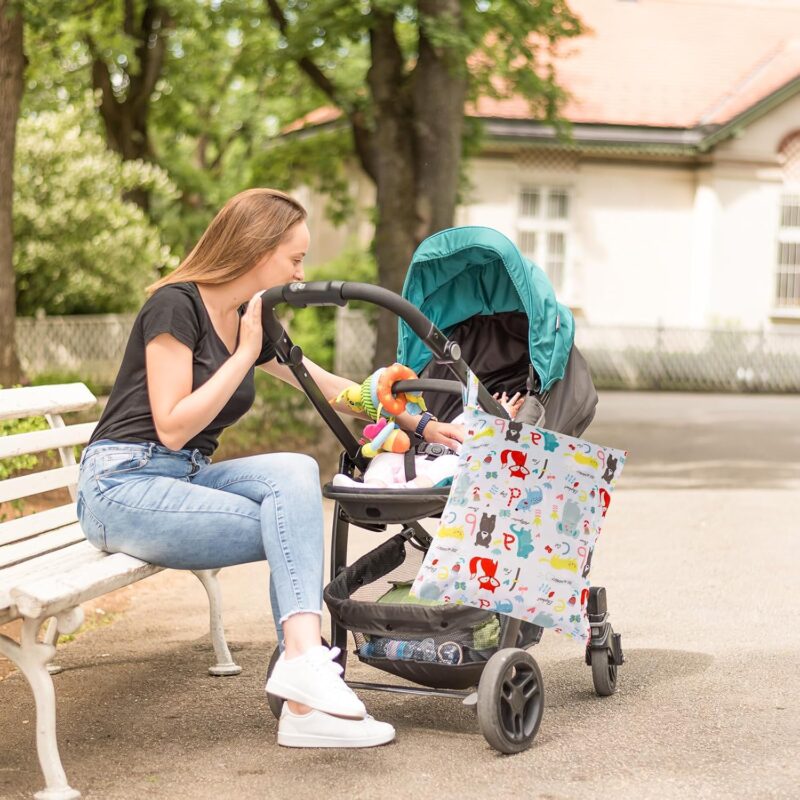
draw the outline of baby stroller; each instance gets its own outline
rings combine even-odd
[[[263,322],[281,360],[288,364],[311,401],[344,448],[339,461],[339,471],[358,480],[368,465],[355,438],[302,366],[302,349],[293,344],[274,314],[274,306],[343,305],[352,300],[366,301],[393,311],[399,318],[398,361],[414,369],[420,379],[395,382],[393,392],[425,392],[427,406],[441,420],[452,420],[462,409],[461,397],[470,367],[480,380],[478,402],[487,411],[501,417],[509,416],[492,395],[496,391],[522,392],[527,396],[517,418],[577,437],[593,419],[597,398],[586,363],[573,344],[574,323],[570,311],[558,303],[546,275],[523,256],[505,236],[489,228],[467,227],[442,231],[426,239],[415,252],[400,296],[381,287],[342,281],[297,283],[271,289],[263,294]],[[325,485],[323,495],[335,501],[331,549],[331,580],[323,592],[332,619],[331,644],[341,649],[340,662],[346,668],[348,631],[353,634],[358,660],[412,682],[414,686],[351,682],[352,688],[455,697],[477,711],[479,728],[491,746],[507,754],[528,749],[538,730],[544,707],[542,674],[528,648],[539,642],[543,629],[490,610],[423,603],[408,593],[432,538],[419,520],[442,515],[450,488],[386,488]],[[588,603],[591,636],[585,655],[597,694],[605,696],[615,692],[618,668],[623,662],[621,639],[609,625],[605,589],[593,586]],[[397,524],[401,530],[349,566],[347,560],[349,525],[380,533]],[[280,716],[282,700],[268,696],[273,714]],[[430,446],[419,442],[417,452],[431,457]],[[269,670],[280,655],[276,647]]]

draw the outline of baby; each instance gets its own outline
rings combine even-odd
[[[331,481],[333,486],[386,488],[413,488],[444,487],[451,485],[458,463],[458,452],[454,453],[449,451],[442,455],[419,454],[414,456],[416,477],[411,480],[406,480],[405,461],[404,454],[382,452],[373,458],[364,474],[363,482],[355,480],[343,474],[336,474]],[[503,406],[511,419],[515,418],[526,398],[518,392],[511,398],[504,392],[495,394],[494,398]],[[451,421],[453,425],[464,425],[463,412]]]

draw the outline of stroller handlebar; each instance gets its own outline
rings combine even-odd
[[[397,294],[382,287],[364,283],[336,281],[293,282],[270,289],[262,293],[262,316],[264,327],[273,342],[278,343],[285,332],[274,314],[274,307],[282,302],[297,308],[304,308],[308,306],[333,305],[344,306],[351,300],[361,300],[387,309],[403,319],[427,345],[438,360],[457,361],[460,357],[460,349],[456,342],[450,342],[419,309]]]
[[[415,306],[399,295],[385,288],[366,283],[337,281],[293,282],[269,289],[262,293],[262,322],[264,328],[279,354],[298,372],[302,366],[302,351],[291,344],[282,325],[274,314],[275,305],[285,303],[297,308],[322,305],[332,305],[345,306],[350,300],[360,300],[385,308],[403,319],[428,348],[438,362],[449,364],[450,369],[462,384],[466,387],[469,367],[461,358],[461,349],[458,343],[451,341]],[[478,399],[481,406],[487,411],[506,418],[506,412],[481,383],[478,392]],[[321,402],[310,395],[314,404],[327,420],[329,414],[322,411]],[[346,446],[349,452],[354,441],[351,436]],[[440,391],[453,391],[452,387],[436,387]],[[305,390],[309,391],[306,381],[300,380]],[[327,411],[336,416],[327,404]]]

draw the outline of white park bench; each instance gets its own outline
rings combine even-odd
[[[0,420],[44,416],[51,429],[0,437],[0,459],[58,448],[62,467],[0,481],[0,503],[67,486],[73,502],[0,523],[0,625],[16,619],[22,619],[20,642],[0,633],[0,654],[11,660],[28,680],[35,698],[37,751],[47,788],[35,794],[36,800],[71,800],[81,793],[69,786],[58,752],[56,734],[55,691],[52,675],[59,670],[52,663],[58,634],[74,632],[84,620],[80,604],[159,572],[161,568],[127,555],[102,553],[86,541],[77,520],[75,497],[79,469],[73,454],[73,445],[86,444],[97,422],[65,425],[60,414],[91,408],[97,400],[83,383],[7,389],[0,389]],[[216,570],[195,571],[209,597],[211,634],[217,663],[208,669],[212,675],[236,675],[242,670],[233,662],[225,640],[221,614],[221,598]],[[45,622],[49,623],[40,641],[39,633]]]

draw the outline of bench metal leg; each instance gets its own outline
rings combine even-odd
[[[210,612],[210,630],[217,663],[209,668],[209,674],[216,676],[238,675],[243,670],[240,666],[234,663],[226,641],[222,620],[222,609],[221,592],[217,576],[219,569],[211,570],[197,570],[193,571],[203,585],[208,595]]]
[[[55,648],[57,644],[57,640],[59,635],[58,625],[58,621],[56,617],[52,617],[49,621],[46,631],[43,638],[44,643],[51,645]],[[48,672],[52,675],[58,674],[63,671],[63,667],[57,664],[50,662],[46,667]]]
[[[40,765],[45,778],[46,788],[34,794],[35,800],[75,800],[81,796],[79,792],[69,786],[59,755],[56,734],[56,717],[55,692],[52,678],[46,667],[55,654],[55,648],[50,642],[37,642],[37,635],[43,619],[24,619],[20,645],[5,635],[0,635],[0,653],[17,665],[31,686],[35,700],[37,748]],[[78,609],[63,616],[62,632],[68,633],[80,624],[82,615]]]

